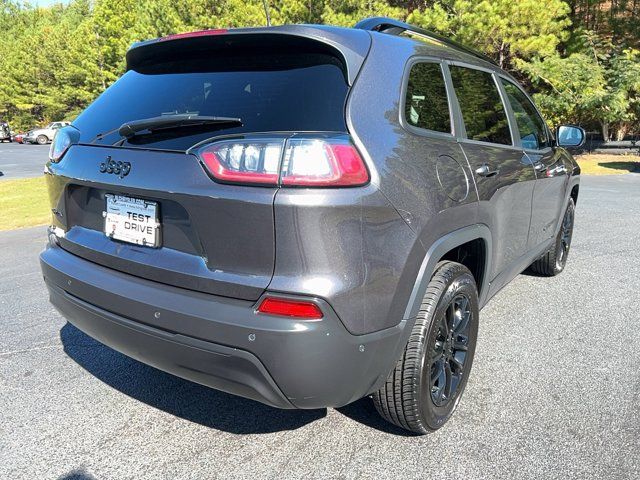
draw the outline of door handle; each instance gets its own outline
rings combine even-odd
[[[499,169],[492,170],[490,166],[486,163],[485,163],[476,168],[475,173],[480,176],[485,177],[491,177],[495,176],[499,173]]]

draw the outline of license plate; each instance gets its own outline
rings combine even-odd
[[[111,194],[106,194],[105,234],[110,238],[142,246],[155,247],[160,247],[160,224],[158,220],[158,206],[156,202],[124,196]]]

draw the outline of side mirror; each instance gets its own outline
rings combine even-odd
[[[556,133],[557,145],[562,147],[577,148],[583,146],[586,140],[586,133],[584,129],[580,127],[572,125],[562,125],[557,128]]]

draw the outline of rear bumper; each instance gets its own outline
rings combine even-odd
[[[76,256],[53,244],[40,254],[41,265],[52,303],[72,324],[99,341],[133,358],[175,375],[210,387],[255,400],[279,408],[318,408],[343,406],[374,391],[383,383],[401,351],[405,321],[393,328],[357,337],[346,330],[329,305],[321,299],[314,299],[326,315],[321,320],[303,322],[255,313],[255,303],[191,291],[139,278],[100,266]]]

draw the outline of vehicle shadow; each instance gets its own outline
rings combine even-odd
[[[335,409],[340,413],[349,418],[355,421],[382,432],[398,436],[410,437],[419,436],[419,435],[403,429],[399,428],[383,419],[378,413],[375,408],[372,401],[368,398],[363,398],[348,405]]]
[[[62,476],[58,477],[58,480],[95,480],[95,477],[89,474],[83,469],[75,469],[66,474]]]
[[[282,410],[270,407],[257,402],[214,390],[174,376],[132,359],[102,344],[85,334],[70,323],[66,323],[60,330],[60,337],[64,350],[69,357],[91,374],[108,385],[133,398],[168,413],[201,425],[236,434],[253,434],[269,433],[296,429],[326,416],[326,409],[312,410]]]
[[[634,161],[604,161],[598,163],[599,166],[608,168],[613,169],[622,170],[626,172],[640,172],[640,162]]]

